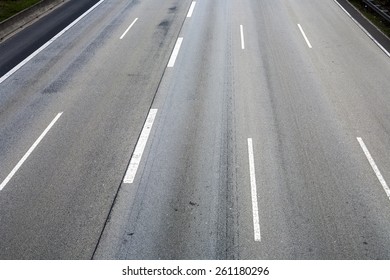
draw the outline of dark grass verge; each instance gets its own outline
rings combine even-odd
[[[32,6],[37,3],[41,1],[42,0],[0,0],[0,22],[11,17],[21,11],[27,8]]]
[[[379,29],[388,37],[390,38],[390,24],[384,19],[369,7],[368,8],[362,0],[348,0],[348,3],[349,2],[353,5],[368,19]],[[382,1],[378,1],[378,3],[380,2]]]

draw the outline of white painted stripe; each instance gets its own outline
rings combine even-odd
[[[57,115],[52,121],[49,125],[39,137],[26,153],[13,169],[11,172],[0,185],[0,191],[3,189],[12,178],[18,170],[31,154],[45,136],[52,127],[61,116],[63,112],[57,114]]]
[[[180,50],[180,49],[183,39],[182,37],[179,37],[176,43],[173,51],[169,61],[167,67],[173,67],[175,63],[177,57]]]
[[[261,240],[260,226],[259,219],[257,195],[257,189],[256,180],[255,169],[254,158],[253,147],[252,138],[248,138],[248,153],[249,157],[250,179],[251,185],[252,207],[253,216],[254,234],[254,240],[260,242]]]
[[[93,6],[78,18],[61,31],[51,39],[34,52],[3,76],[0,79],[0,84],[3,82],[21,68],[27,63],[31,60],[42,51],[45,49],[61,36],[67,31],[75,25],[97,7],[105,1],[106,0],[101,0]]]
[[[333,1],[349,16],[349,17],[369,38],[390,58],[390,53],[372,36],[360,23],[355,20],[349,12],[336,0]]]
[[[245,43],[244,38],[243,25],[240,25],[240,29],[241,41],[241,48],[244,49],[245,49]]]
[[[190,8],[187,15],[187,18],[190,18],[192,16],[196,3],[196,1],[193,1],[191,4]]]
[[[138,169],[144,150],[156,115],[158,110],[156,109],[151,109],[149,113],[146,121],[137,144],[131,159],[129,166],[127,170],[124,178],[123,183],[128,183],[130,184],[134,182],[134,179]]]
[[[120,40],[122,40],[128,32],[137,21],[138,19],[137,17],[126,30],[122,35],[120,38]]]
[[[362,138],[358,137],[357,138],[357,139],[370,164],[375,173],[385,192],[388,198],[390,199],[390,190],[387,184],[380,171],[371,155]]]
[[[300,24],[297,24],[307,44],[309,48],[312,48],[312,46],[305,33],[303,29]]]

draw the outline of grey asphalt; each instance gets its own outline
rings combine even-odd
[[[0,85],[0,156],[1,160],[0,177],[2,182],[34,142],[59,112],[65,112],[0,194],[0,218],[2,226],[0,232],[0,259],[90,259],[96,246],[135,145],[181,26],[189,3],[181,1],[166,1],[158,4],[154,1],[105,1],[78,24],[69,30],[12,76]],[[124,39],[118,39],[136,17],[140,19]]]
[[[85,0],[81,1],[73,0],[67,0],[45,16],[41,17],[35,24],[32,24],[17,32],[10,38],[1,42],[0,45],[0,76],[4,75],[33,52],[48,41],[67,26],[78,17],[99,1],[97,0]]]
[[[390,80],[390,58],[331,0],[272,1],[236,0],[198,0],[192,18],[185,18],[192,1],[111,1],[107,0],[71,29],[0,85],[0,182],[7,176],[29,148],[59,112],[63,114],[26,161],[0,193],[0,259],[390,259],[390,201],[357,140],[362,137],[385,180],[390,181]],[[134,183],[125,185],[122,181],[150,108],[158,110]],[[248,137],[253,141],[261,241],[254,241],[254,234],[250,172],[248,156]],[[171,69],[166,67],[178,36],[184,39],[175,64]],[[123,40],[118,39],[135,18],[139,18]],[[308,47],[297,25],[301,25],[313,48]],[[240,24],[243,28],[245,48],[241,47]]]

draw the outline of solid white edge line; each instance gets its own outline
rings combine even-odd
[[[176,43],[173,51],[169,61],[167,67],[173,67],[175,63],[177,57],[180,50],[180,49],[183,39],[182,37],[179,37]]]
[[[385,192],[388,198],[390,199],[390,190],[387,184],[380,171],[371,155],[362,138],[358,137],[357,138],[357,139],[372,168],[375,173]]]
[[[75,25],[82,19],[95,9],[98,6],[106,0],[101,0],[84,13],[61,31],[47,42],[26,58],[12,69],[0,78],[0,84],[3,82],[21,68],[32,59],[51,44],[57,39],[61,36],[67,31]]]
[[[257,196],[257,189],[256,180],[255,169],[254,158],[253,147],[252,138],[248,138],[248,152],[249,158],[250,178],[251,186],[252,208],[253,217],[254,233],[254,240],[260,242],[261,240],[260,225],[259,218],[259,214]]]
[[[151,130],[158,110],[156,109],[151,109],[149,113],[145,123],[139,139],[137,143],[129,165],[124,178],[123,183],[128,184],[129,184],[133,183],[145,148]]]
[[[240,25],[240,29],[241,43],[241,48],[244,49],[245,49],[245,43],[244,38],[243,25]]]
[[[0,187],[0,191],[3,189],[12,178],[18,170],[31,154],[45,136],[48,132],[61,116],[64,112],[61,112],[57,114],[57,115],[52,121],[49,125],[34,143],[22,158],[13,169],[10,173],[4,180],[1,184]]]
[[[390,53],[372,36],[360,23],[355,20],[349,12],[336,0],[333,1],[348,15],[348,16],[368,37],[390,58]]]
[[[135,18],[135,19],[131,24],[122,35],[120,38],[120,40],[122,40],[128,32],[136,22],[137,22],[138,18]]]
[[[196,3],[196,1],[194,1],[192,2],[187,15],[187,18],[190,18],[192,16]]]
[[[312,48],[312,46],[305,33],[303,29],[300,24],[297,24],[301,32],[301,33],[303,36],[309,48]]]

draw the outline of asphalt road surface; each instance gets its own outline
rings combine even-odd
[[[72,0],[61,8],[61,29],[43,19],[29,27],[40,35],[23,37],[27,29],[0,45],[0,259],[390,259],[390,153],[390,57],[332,0],[266,1],[260,0],[163,0],[101,0],[76,9]]]

